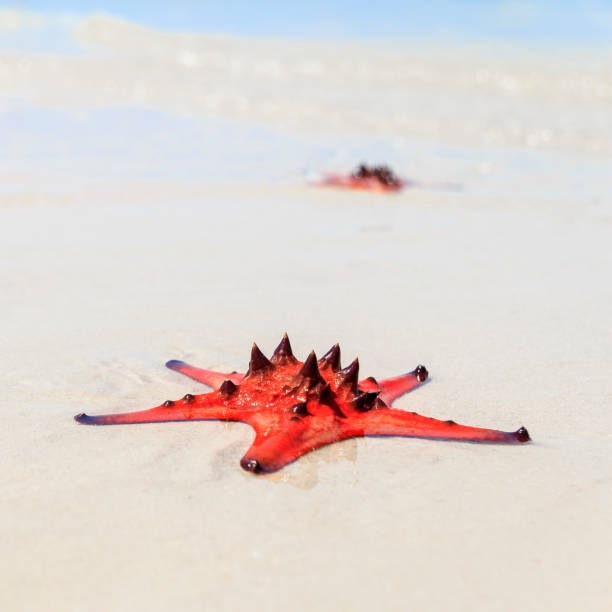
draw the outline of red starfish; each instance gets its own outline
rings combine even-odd
[[[381,181],[374,177],[357,177],[352,174],[346,175],[331,173],[325,173],[322,180],[317,185],[328,187],[340,187],[355,190],[359,190],[381,192],[394,192],[399,191],[408,184],[400,179],[395,179],[394,182],[386,183]]]
[[[97,425],[204,419],[242,421],[251,425],[256,433],[255,440],[239,463],[244,469],[254,472],[273,472],[315,448],[350,437],[370,435],[387,435],[452,439],[472,441],[509,443],[530,441],[529,435],[524,426],[513,432],[470,427],[426,417],[410,412],[388,408],[396,398],[425,382],[428,376],[426,368],[421,365],[411,372],[377,382],[372,376],[358,382],[358,358],[342,370],[340,364],[340,349],[337,343],[318,362],[313,350],[304,362],[298,361],[293,355],[286,333],[269,361],[254,343],[247,374],[234,373],[227,374],[196,368],[180,361],[169,361],[166,366],[212,387],[214,391],[200,395],[187,394],[179,401],[168,401],[152,409],[121,414],[90,416],[83,413],[74,417],[78,422]]]

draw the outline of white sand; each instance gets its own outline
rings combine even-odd
[[[171,103],[158,102],[150,124],[136,126],[141,111],[93,111],[128,104],[121,89],[97,106],[72,70],[75,58],[12,55],[5,59],[5,148],[0,173],[0,313],[2,320],[0,366],[3,394],[0,599],[2,610],[397,610],[608,610],[612,604],[610,569],[612,565],[612,329],[611,322],[612,208],[609,171],[610,98],[550,93],[551,123],[542,125],[545,92],[491,94],[490,105],[466,84],[452,85],[434,65],[431,76],[466,103],[439,115],[473,127],[445,133],[426,121],[438,111],[412,109],[418,130],[400,129],[396,114],[385,125],[348,136],[345,124],[323,136],[304,136],[304,125],[290,132],[255,112],[243,118],[268,122],[268,128],[180,119]],[[350,440],[318,450],[273,475],[255,478],[237,465],[253,436],[248,425],[205,422],[98,428],[77,426],[71,416],[146,408],[206,388],[163,367],[171,357],[220,370],[245,368],[252,340],[270,352],[286,330],[299,357],[340,341],[345,361],[358,354],[364,375],[383,377],[426,363],[432,381],[396,404],[429,416],[507,430],[526,425],[535,441],[529,445],[502,447],[399,438]],[[439,185],[388,197],[317,189],[304,184],[303,170],[349,166],[372,151],[413,179]],[[53,63],[80,98],[56,105],[53,87],[31,76],[27,93],[6,76],[19,60],[30,66]],[[492,149],[487,122],[503,116],[504,104],[517,111]],[[340,101],[326,101],[339,112],[360,84],[347,76]],[[489,108],[491,118],[469,113],[470,99]],[[94,77],[114,75],[83,57]],[[410,91],[387,80],[385,85],[411,102]],[[163,99],[163,77],[158,81],[150,99]],[[130,54],[126,74],[143,74]],[[562,80],[543,67],[540,74],[562,87]],[[191,83],[175,95],[189,104]],[[374,118],[367,99],[355,111]],[[439,187],[445,180],[463,186],[457,191]],[[416,93],[432,95],[421,82]],[[290,97],[282,115],[291,118]],[[508,60],[491,60],[493,70]]]

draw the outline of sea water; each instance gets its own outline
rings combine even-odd
[[[173,179],[307,183],[325,170],[348,171],[359,162],[386,163],[419,188],[465,189],[491,195],[508,193],[544,199],[578,197],[584,207],[606,208],[603,185],[610,187],[608,165],[612,149],[612,54],[600,48],[535,47],[517,43],[465,42],[399,38],[382,40],[338,38],[307,39],[180,32],[146,26],[108,15],[56,16],[5,10],[0,16],[0,117],[3,202],[23,183],[23,189],[31,189],[30,175],[52,192],[59,184],[92,179],[168,178]]]

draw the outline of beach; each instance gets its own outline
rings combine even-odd
[[[563,57],[528,51],[376,46],[167,33],[109,16],[93,16],[69,27],[79,52],[0,51],[0,123],[5,144],[0,155],[0,267],[3,413],[1,525],[2,610],[272,610],[543,610],[608,610],[612,604],[609,569],[612,564],[612,405],[611,232],[612,55]],[[254,436],[247,424],[204,421],[103,427],[81,427],[72,416],[143,410],[208,388],[163,366],[170,358],[225,372],[246,370],[253,341],[269,356],[286,331],[301,361],[314,349],[319,356],[339,341],[344,365],[359,355],[362,375],[383,379],[426,364],[432,378],[426,384],[398,400],[395,406],[433,417],[509,431],[526,426],[532,443],[502,446],[400,437],[350,439],[318,449],[273,474],[253,476],[238,465]],[[322,171],[348,172],[361,161],[390,164],[410,185],[394,195],[317,187]]]

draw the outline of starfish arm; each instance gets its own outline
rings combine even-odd
[[[321,446],[329,444],[352,436],[335,417],[328,417],[326,426],[319,422],[315,427],[307,416],[304,420],[296,418],[280,429],[275,429],[272,433],[249,421],[257,433],[254,441],[239,463],[243,469],[257,473],[272,472],[276,471],[295,460],[304,454]]]
[[[381,390],[380,398],[389,406],[395,399],[422,384],[427,380],[428,373],[424,366],[419,366],[414,370],[402,375],[379,381],[378,384]]]
[[[219,396],[215,391],[211,393],[197,396],[188,395],[184,398],[175,402],[168,401],[161,405],[150,409],[132,412],[104,415],[92,416],[82,413],[74,417],[79,423],[91,425],[108,425],[193,420],[219,420],[238,421],[243,420],[244,410],[230,408]]]
[[[216,389],[226,380],[231,380],[234,384],[238,384],[244,378],[244,374],[235,372],[229,373],[224,373],[198,368],[178,360],[171,360],[166,363],[166,367],[183,374],[199,382],[201,382]]]
[[[530,441],[530,437],[526,429],[522,427],[514,432],[510,432],[460,425],[452,421],[442,421],[437,419],[425,417],[413,412],[391,409],[382,409],[364,413],[360,419],[354,421],[352,425],[354,435],[387,435],[434,438],[441,438],[479,442],[513,443]]]

